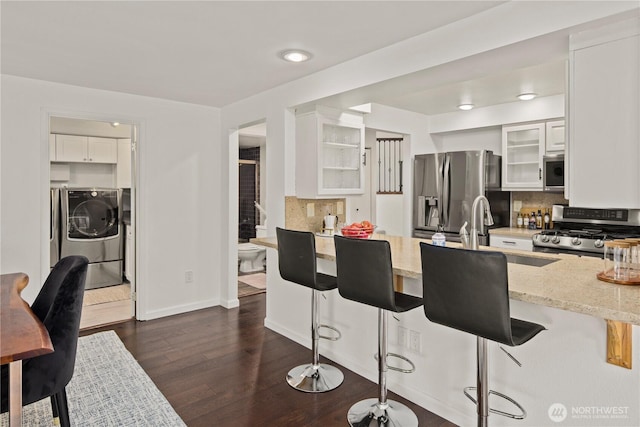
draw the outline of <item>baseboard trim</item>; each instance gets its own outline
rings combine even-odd
[[[155,319],[188,312],[212,307],[220,305],[220,300],[217,298],[212,299],[196,302],[198,303],[193,303],[170,307],[159,310],[154,310],[146,312],[144,316],[139,316],[139,320],[151,320]]]

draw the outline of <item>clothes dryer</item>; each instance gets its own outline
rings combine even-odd
[[[114,285],[122,283],[123,261],[123,247],[121,219],[122,212],[121,197],[122,189],[73,188],[61,190],[62,212],[61,242],[60,257],[72,255],[85,255],[89,260],[86,282],[86,289],[90,289]]]

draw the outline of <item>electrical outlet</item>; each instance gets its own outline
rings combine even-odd
[[[186,270],[185,273],[185,283],[192,283],[193,281],[193,271],[191,270]]]
[[[411,330],[409,334],[409,349],[419,354],[420,354],[421,350],[421,337],[419,332]]]
[[[402,348],[408,348],[408,329],[402,326],[398,326],[398,346]]]
[[[344,213],[344,209],[343,202],[340,201],[336,203],[336,210],[337,210],[336,214],[338,215],[342,215]]]
[[[513,203],[513,209],[515,212],[519,212],[522,208],[522,201],[518,200],[514,200]]]
[[[311,217],[315,216],[315,207],[314,203],[307,203],[306,207],[307,209],[307,217]]]

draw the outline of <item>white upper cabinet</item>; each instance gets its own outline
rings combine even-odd
[[[116,186],[119,188],[131,188],[131,139],[118,139],[117,144],[117,161]]]
[[[502,127],[502,189],[519,191],[526,190],[542,190],[543,186],[542,175],[542,160],[545,150],[546,127],[544,122],[537,123]]]
[[[571,36],[569,106],[569,139],[567,152],[569,161],[569,181],[568,198],[572,206],[598,208],[640,208],[640,19],[635,19],[586,33]]]
[[[54,134],[49,134],[49,155],[50,161],[55,161],[56,159],[56,135]]]
[[[553,154],[564,152],[565,148],[565,120],[558,120],[554,121],[550,121],[546,122],[546,153]]]
[[[317,198],[357,194],[362,194],[364,190],[364,126],[362,117],[358,114],[344,113],[338,113],[332,114],[332,110],[321,113],[316,111],[298,116],[296,120],[296,195],[300,198]]]
[[[117,141],[113,138],[108,138],[92,137],[72,135],[56,135],[55,146],[56,155],[55,156],[55,161],[60,162],[79,162],[110,163],[115,164],[117,161]]]

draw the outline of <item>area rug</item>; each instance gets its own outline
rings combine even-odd
[[[127,350],[114,331],[107,331],[79,338],[77,355],[74,375],[67,388],[71,426],[164,426],[171,427],[186,425],[134,358]],[[23,407],[23,426],[53,427],[50,402],[48,398]],[[1,427],[9,426],[6,412],[0,422]]]
[[[118,285],[88,290],[84,292],[83,306],[93,305],[117,301],[128,300],[131,298],[131,291],[130,284],[126,284]]]
[[[266,290],[253,287],[239,281],[238,282],[238,298],[264,293],[266,292]]]
[[[242,282],[250,286],[260,289],[266,289],[266,273],[256,273],[254,274],[243,275],[238,277],[238,281]]]

